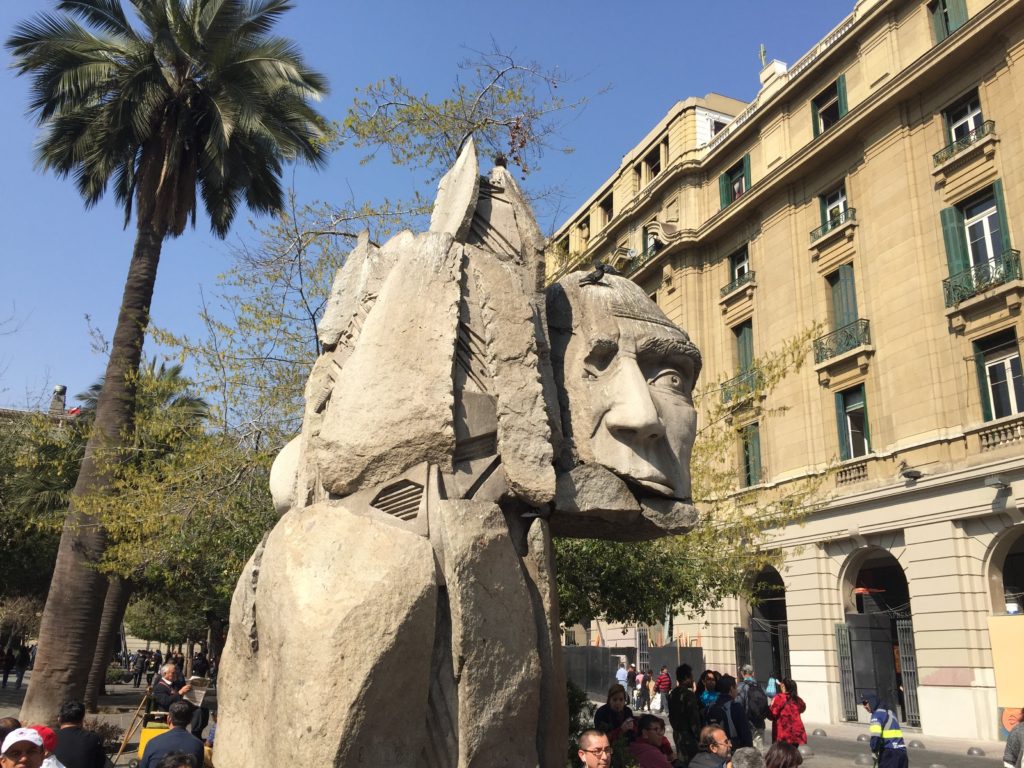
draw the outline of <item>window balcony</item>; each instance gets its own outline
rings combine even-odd
[[[755,278],[755,273],[752,271],[748,271],[730,282],[720,290],[720,296],[725,297],[747,284],[754,282]]]
[[[960,139],[948,145],[933,155],[933,165],[937,168],[978,142],[985,137],[995,133],[995,125],[994,121],[989,120],[983,122],[980,126],[974,129]]]
[[[755,391],[763,386],[763,376],[757,368],[752,368],[725,382],[721,386],[721,400],[723,404],[743,401]]]
[[[844,225],[856,221],[856,209],[852,208],[848,208],[836,216],[829,219],[826,223],[810,232],[810,242],[813,244],[829,233],[840,228]]]
[[[988,290],[1013,280],[1020,280],[1022,276],[1019,250],[1008,250],[998,256],[943,280],[943,288],[945,307],[949,308]]]
[[[624,266],[622,270],[626,276],[630,276],[634,274],[649,261],[652,259],[661,248],[661,243],[656,241],[638,254],[632,257]]]
[[[869,321],[865,319],[859,319],[815,340],[813,345],[814,349],[815,363],[821,363],[844,354],[859,347],[870,345]]]

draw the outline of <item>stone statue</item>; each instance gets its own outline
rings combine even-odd
[[[543,295],[543,238],[513,177],[500,165],[481,178],[472,138],[441,183],[429,231],[400,233],[379,248],[363,237],[336,278],[319,332],[324,351],[308,378],[302,432],[276,459],[270,482],[281,519],[253,554],[236,588],[219,682],[218,768],[285,763],[353,768],[364,766],[563,766],[568,722],[552,546],[552,534],[634,540],[687,531],[697,519],[689,498],[689,456],[696,426],[691,391],[700,369],[700,353],[632,282],[614,275],[580,286],[581,272],[567,277]]]

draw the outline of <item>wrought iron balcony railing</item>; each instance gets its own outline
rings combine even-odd
[[[1019,250],[1007,250],[995,258],[972,267],[943,280],[944,305],[948,308],[987,290],[1014,279],[1021,279],[1022,275]]]
[[[810,232],[810,242],[814,243],[829,232],[848,222],[856,221],[856,209],[852,208],[848,208],[836,216],[832,217],[823,225]]]
[[[994,121],[988,120],[961,138],[948,145],[933,155],[933,160],[934,166],[939,166],[954,156],[978,141],[985,136],[994,133],[995,129],[995,125]]]
[[[755,273],[752,271],[747,271],[747,272],[733,280],[720,290],[720,296],[724,297],[744,285],[753,281],[755,277]]]
[[[623,270],[624,274],[628,276],[633,274],[637,271],[657,253],[661,248],[661,243],[656,242],[650,245],[627,262]]]
[[[815,340],[813,344],[814,348],[815,362],[820,363],[840,355],[859,346],[869,344],[870,340],[869,321],[865,319],[859,319]]]
[[[761,371],[756,368],[752,368],[725,382],[721,388],[721,399],[723,404],[741,401],[755,391],[763,386],[763,377]]]

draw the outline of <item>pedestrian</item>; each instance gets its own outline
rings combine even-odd
[[[636,684],[637,672],[635,664],[628,664],[627,678],[625,686],[627,693],[630,697],[631,706],[636,707]]]
[[[658,704],[657,711],[667,713],[667,699],[672,687],[672,683],[667,666],[663,665],[658,676],[655,681],[655,690],[658,697]]]
[[[676,686],[670,693],[668,699],[668,713],[677,755],[677,763],[680,768],[685,768],[690,760],[697,754],[702,723],[701,710],[696,694],[692,691],[693,683],[692,668],[687,664],[681,664],[676,671]]]
[[[43,741],[44,757],[42,764],[42,768],[66,768],[62,762],[54,755],[54,751],[57,745],[57,737],[54,731],[48,727],[43,725],[34,725],[30,727],[39,733]]]
[[[147,658],[147,654],[140,648],[135,655],[132,667],[134,674],[134,688],[140,688],[142,677],[146,670]]]
[[[763,755],[767,748],[764,737],[769,707],[768,697],[754,676],[754,670],[751,664],[745,664],[740,668],[741,680],[738,687],[737,699],[743,707],[751,726],[753,746]]]
[[[717,690],[718,673],[711,670],[705,670],[701,676],[698,694],[702,710],[706,709],[716,701],[718,697]]]
[[[639,768],[672,768],[674,755],[671,746],[665,736],[664,720],[654,715],[645,714],[638,720],[638,735],[629,745],[629,753],[636,761]]]
[[[622,736],[631,737],[634,732],[633,712],[626,704],[626,696],[624,687],[616,683],[610,687],[606,703],[597,709],[594,716],[594,724],[596,729],[608,735],[609,742],[614,743]]]
[[[637,674],[637,686],[636,707],[637,711],[643,711],[648,708],[649,702],[649,697],[647,685],[647,680],[648,676],[643,669]]]
[[[1009,734],[1007,740],[1003,758],[1004,768],[1021,768],[1022,764],[1022,755],[1024,755],[1024,709],[1022,709],[1018,716],[1018,721]]]
[[[0,768],[41,768],[45,754],[41,735],[35,729],[20,727],[8,733],[0,746]]]
[[[805,703],[798,695],[797,683],[789,678],[785,678],[779,682],[779,691],[771,702],[768,717],[773,721],[772,736],[772,742],[784,741],[794,745],[807,744],[807,736],[801,715],[806,709]]]
[[[83,703],[75,700],[68,700],[62,706],[58,715],[58,730],[56,734],[56,745],[53,751],[57,758],[68,768],[103,768],[106,762],[106,755],[102,739],[98,734],[84,729],[85,708]]]
[[[620,662],[615,673],[615,680],[619,685],[626,686],[628,678],[628,674],[625,662]]]
[[[772,745],[769,749],[765,757],[765,768],[796,768],[802,764],[803,759],[797,746],[789,743],[780,741]]]
[[[14,665],[15,669],[16,681],[15,688],[20,689],[22,685],[22,681],[30,663],[30,655],[27,647],[22,644],[17,654]]]
[[[877,758],[877,768],[905,768],[908,764],[908,757],[899,722],[896,716],[874,692],[866,692],[862,698],[862,704],[871,716],[869,724],[870,748]]]
[[[688,768],[723,768],[728,765],[731,752],[731,741],[722,729],[717,726],[710,725],[703,728],[700,735],[700,751],[689,763]]]
[[[708,725],[715,724],[725,730],[731,742],[732,748],[752,747],[752,737],[750,725],[742,706],[736,701],[737,689],[736,679],[729,675],[722,675],[717,684],[718,696],[717,701],[706,710],[705,719]]]
[[[745,747],[735,750],[732,756],[732,768],[765,768],[765,759],[759,750],[755,748]]]
[[[178,700],[170,704],[166,723],[171,727],[168,731],[149,740],[143,752],[140,768],[156,768],[157,763],[166,755],[175,752],[184,752],[195,760],[195,767],[203,766],[204,756],[204,746],[202,741],[186,731],[185,727],[189,725],[192,716],[191,707],[187,702]]]
[[[597,729],[588,729],[581,734],[578,741],[578,756],[584,768],[606,768],[610,767],[613,750],[606,734]]]

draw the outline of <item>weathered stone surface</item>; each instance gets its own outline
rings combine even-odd
[[[232,626],[219,682],[221,710],[231,714],[219,723],[215,759],[219,768],[249,768],[254,765],[305,765],[377,768],[383,765],[417,767],[428,729],[427,708],[428,673],[435,626],[437,590],[430,544],[426,539],[335,506],[320,504],[288,512],[269,536],[261,559],[254,601],[260,642],[255,650],[236,621]],[[240,581],[232,608],[233,616],[244,609],[250,582]]]
[[[270,471],[269,484],[273,503],[278,514],[283,514],[296,505],[296,481],[301,453],[301,437],[295,437],[277,454]]]
[[[458,683],[459,768],[518,768],[538,764],[537,743],[540,664],[537,647],[537,630],[521,562],[510,541],[503,513],[495,503],[463,500],[441,501],[439,514],[446,557],[444,571],[451,616],[453,670]]]
[[[569,471],[558,475],[556,505],[557,512],[575,516],[604,518],[611,522],[629,523],[640,516],[640,504],[622,479],[606,468],[597,464],[579,464]]]
[[[498,448],[510,488],[517,496],[533,506],[544,506],[554,498],[555,480],[549,419],[539,372],[537,346],[530,303],[513,268],[474,246],[466,246],[469,268],[473,271],[484,323],[487,360],[491,373],[492,391],[496,398],[498,425]]]
[[[477,205],[480,185],[479,168],[474,139],[470,136],[463,147],[455,164],[440,180],[430,222],[430,231],[450,234],[456,241],[465,242]]]
[[[356,246],[349,254],[343,267],[337,271],[324,313],[318,325],[318,336],[322,344],[329,348],[342,344],[350,344],[377,297],[384,280],[393,266],[397,256],[401,251],[393,246],[383,251],[369,242],[368,232],[364,231],[359,236]],[[398,236],[399,242],[407,245],[412,238],[411,233],[405,232]]]
[[[453,245],[449,234],[427,233],[416,238],[412,248],[402,254],[383,285],[380,296],[363,325],[358,342],[337,379],[319,433],[312,441],[322,484],[330,492],[340,496],[386,480],[423,461],[441,465],[449,464],[454,448],[452,366],[455,349],[462,247]]]

